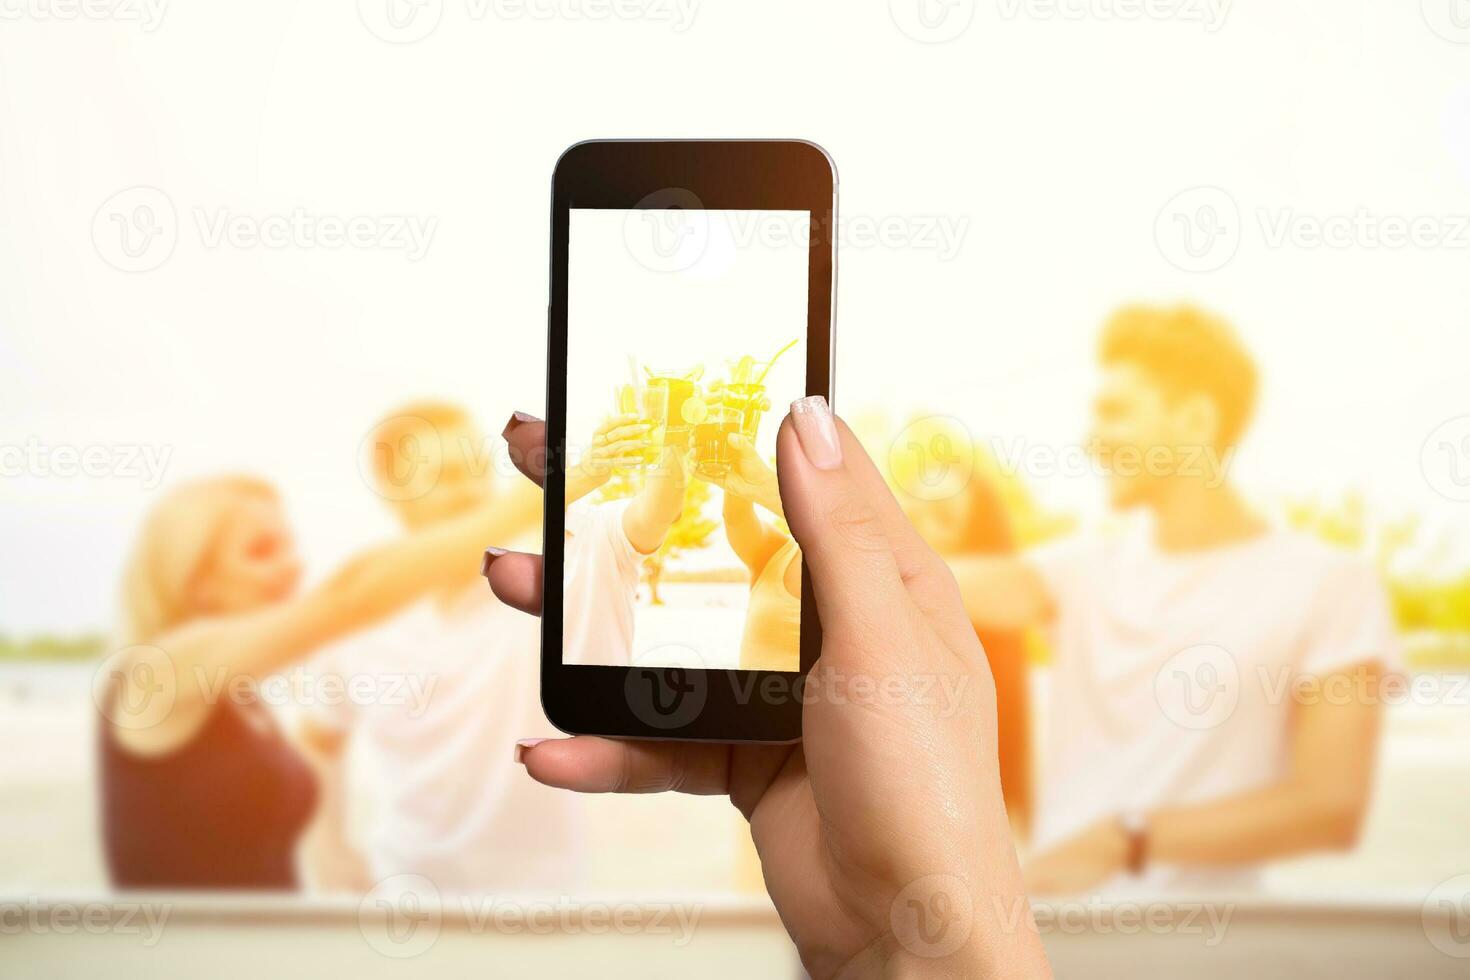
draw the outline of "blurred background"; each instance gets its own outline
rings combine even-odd
[[[402,406],[426,400],[457,406],[484,430],[481,474],[513,484],[497,433],[513,409],[543,414],[549,174],[565,146],[589,137],[802,136],[827,148],[840,174],[835,404],[885,466],[917,444],[930,461],[957,459],[995,487],[1018,545],[1051,543],[1107,524],[1107,500],[1096,468],[1079,465],[1099,380],[1098,330],[1125,303],[1193,303],[1230,321],[1261,371],[1257,414],[1230,463],[1229,478],[1260,512],[1371,563],[1389,599],[1406,671],[1432,678],[1431,694],[1386,708],[1372,805],[1355,847],[1270,865],[1256,901],[1387,910],[1404,950],[1450,972],[1470,950],[1470,904],[1439,934],[1424,911],[1470,870],[1470,413],[1470,15],[1457,0],[1127,4],[896,0],[863,4],[637,0],[621,5],[382,0],[313,8],[269,0],[242,8],[117,1],[82,10],[32,1],[5,6],[0,57],[0,399],[0,894],[24,902],[108,893],[97,809],[95,674],[117,645],[119,580],[144,518],[169,490],[199,477],[248,472],[279,491],[310,587],[364,547],[402,533],[370,460],[376,423]],[[699,901],[767,939],[744,946],[787,963],[739,817],[723,799],[591,798],[577,819],[575,872],[552,893]],[[384,787],[370,750],[353,754],[349,824],[365,835]],[[301,895],[226,914],[358,908],[357,891],[316,888],[306,874]],[[1346,944],[1366,931],[1330,914],[1301,933]],[[759,972],[714,943],[699,968]],[[1036,670],[1033,725],[1046,716],[1045,670]],[[534,708],[534,671],[506,698]],[[1046,638],[1026,639],[1029,662],[1047,664]],[[482,747],[509,765],[509,743]]]

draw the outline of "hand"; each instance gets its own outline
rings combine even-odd
[[[321,842],[311,849],[309,860],[309,874],[316,889],[323,892],[357,894],[364,894],[373,888],[375,883],[367,862],[362,854],[343,841]]]
[[[807,683],[802,744],[784,746],[612,740],[589,736],[521,743],[517,751],[532,778],[545,784],[586,792],[727,794],[749,821],[769,893],[807,968],[814,977],[861,976],[918,967],[954,976],[1047,977],[1049,973],[1023,889],[999,788],[994,690],[986,661],[948,569],[917,536],[853,434],[824,407],[808,401],[782,424],[777,443],[781,496],[812,580],[823,631],[822,654]],[[541,607],[541,559],[530,554],[491,552],[486,573],[501,600],[536,613]],[[533,451],[545,428],[525,425],[509,436],[521,460],[545,458]],[[889,696],[861,696],[860,690],[889,692]],[[529,465],[523,470],[539,481],[542,474]]]
[[[649,443],[650,425],[639,421],[637,415],[626,414],[609,417],[595,431],[587,451],[578,465],[579,469],[589,477],[605,483],[610,477],[613,469],[619,467],[625,468],[640,465],[645,459],[645,450]]]
[[[1025,877],[1028,890],[1035,894],[1050,895],[1079,894],[1095,888],[1122,871],[1126,867],[1129,844],[1128,836],[1118,819],[1107,819],[1095,823],[1079,834],[1028,862],[1025,868]]]
[[[782,515],[777,475],[760,456],[748,439],[739,433],[730,433],[726,440],[735,457],[728,473],[709,481],[719,486],[727,493],[760,504],[778,515]]]

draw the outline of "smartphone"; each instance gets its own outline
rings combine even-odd
[[[831,158],[815,143],[796,140],[598,140],[574,144],[558,160],[553,174],[542,637],[542,704],[549,720],[564,732],[634,738],[783,742],[800,738],[804,680],[820,649],[820,629],[798,549],[783,519],[775,476],[775,438],[790,401],[814,393],[832,399],[835,171]]]

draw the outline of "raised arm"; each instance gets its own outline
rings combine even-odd
[[[468,513],[363,552],[347,562],[326,581],[298,597],[249,613],[196,621],[153,641],[170,659],[178,678],[177,698],[181,701],[203,697],[212,685],[242,674],[256,677],[267,674],[327,642],[388,617],[426,593],[473,577],[485,541],[510,540],[537,524],[540,514],[540,494],[528,487],[521,487],[496,495],[493,502]]]
[[[977,628],[1015,630],[1048,623],[1054,614],[1051,599],[1039,574],[1022,558],[1012,555],[985,555],[948,558],[948,563],[958,583],[967,612]]]
[[[623,529],[633,547],[642,554],[650,554],[658,549],[682,510],[685,487],[684,461],[678,448],[665,446],[661,451],[661,462],[648,470],[644,485],[624,512],[622,517]]]
[[[727,490],[724,495],[723,510],[723,521],[727,539],[732,549],[754,577],[758,575],[770,559],[786,541],[786,537],[762,522],[750,500],[740,497]]]

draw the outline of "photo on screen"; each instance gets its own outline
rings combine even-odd
[[[563,660],[564,664],[798,671],[800,664],[801,555],[783,518],[775,475],[775,439],[788,404],[806,393],[809,211],[573,208],[569,227]]]

